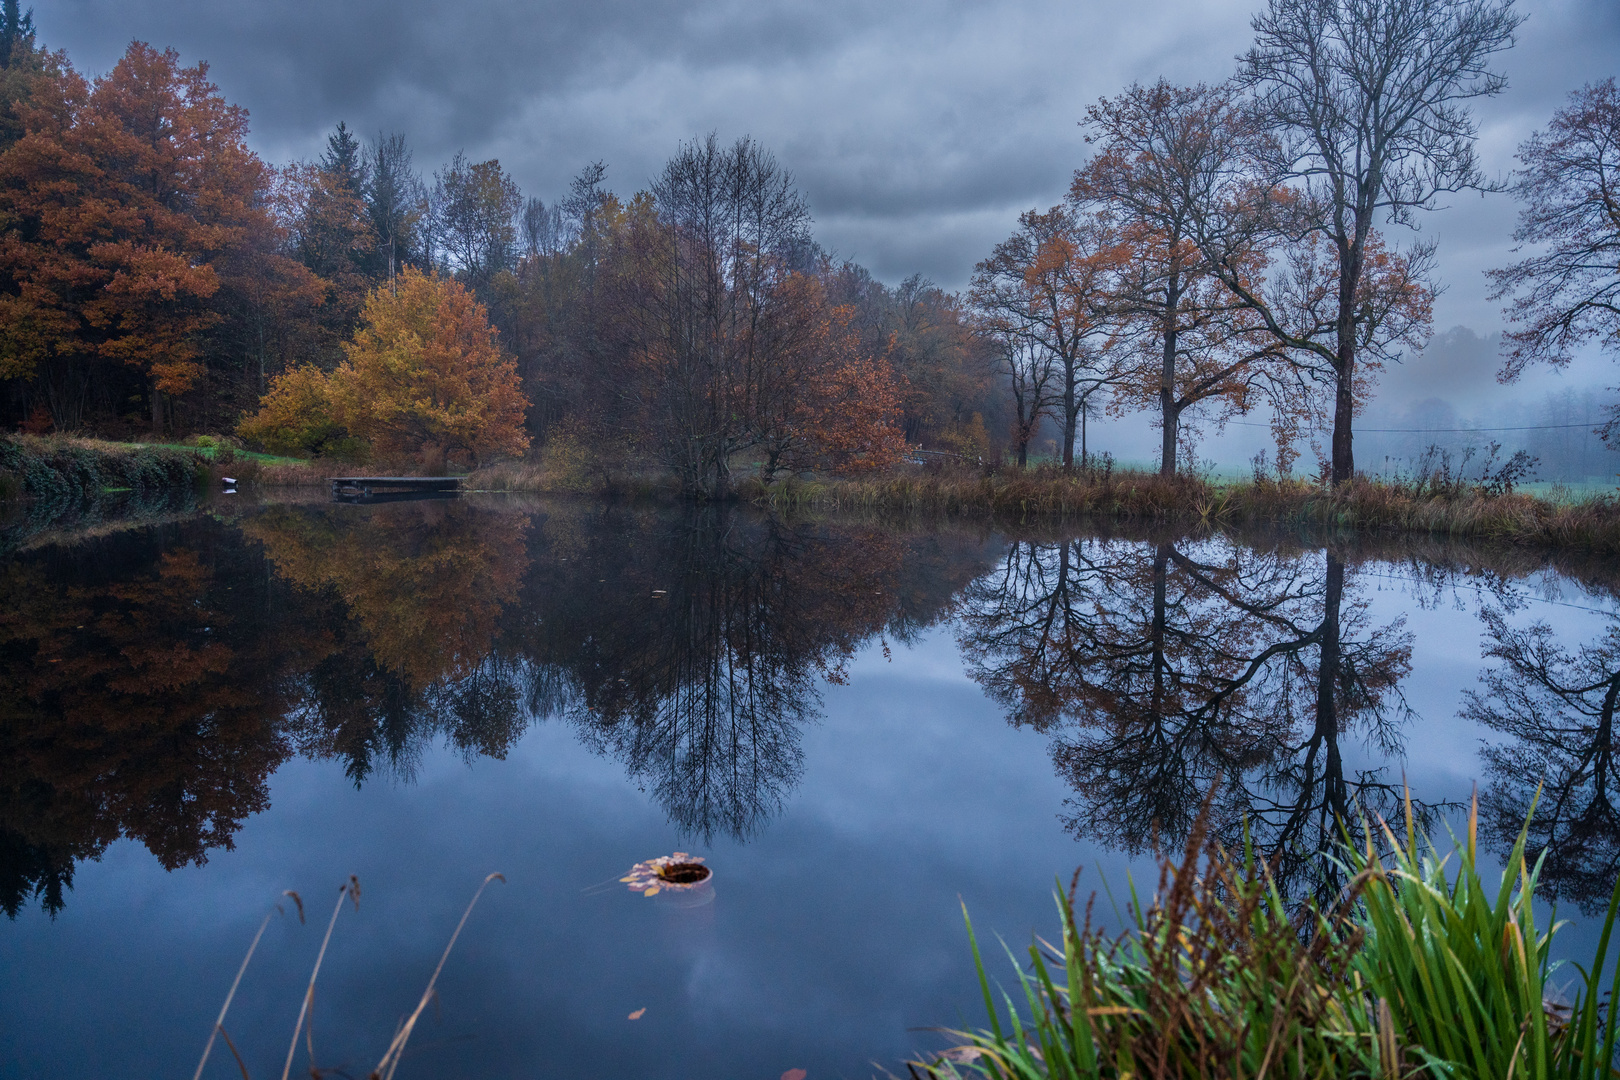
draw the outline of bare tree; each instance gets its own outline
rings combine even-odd
[[[666,458],[692,489],[723,495],[729,486],[731,455],[753,444],[752,407],[779,372],[761,331],[780,286],[809,242],[810,209],[775,156],[745,136],[727,149],[714,134],[681,146],[652,186],[660,224],[668,232],[669,256],[663,263],[664,280],[657,292],[659,346],[670,375],[659,392],[656,407]]]
[[[1226,189],[1242,179],[1238,169],[1246,128],[1230,87],[1176,87],[1162,80],[1151,86],[1136,85],[1087,109],[1088,140],[1099,144],[1095,158],[1075,176],[1070,199],[1076,207],[1092,208],[1111,224],[1125,257],[1110,260],[1107,313],[1121,321],[1131,342],[1131,373],[1122,399],[1158,408],[1162,430],[1161,475],[1175,475],[1184,413],[1205,402],[1218,409],[1217,422],[1248,409],[1251,389],[1279,349],[1245,303],[1224,287],[1194,238],[1201,218],[1231,197]],[[1264,260],[1260,234],[1252,234],[1244,251],[1228,251],[1231,262],[1252,273]]]
[[[1081,213],[1069,205],[1059,205],[1044,213],[1032,210],[1021,215],[1018,230],[975,267],[969,298],[985,319],[1001,327],[1001,332],[1019,334],[1054,363],[1061,377],[1055,404],[1062,427],[1061,458],[1065,469],[1074,466],[1074,443],[1090,397],[1117,380],[1114,349],[1106,347],[1110,329],[1103,280],[1119,248],[1095,215]]]
[[[1570,94],[1569,103],[1555,114],[1546,132],[1537,132],[1519,148],[1520,169],[1511,189],[1525,203],[1514,239],[1521,245],[1542,245],[1540,253],[1489,274],[1494,284],[1493,298],[1513,297],[1505,312],[1517,328],[1506,335],[1511,346],[1498,378],[1505,383],[1515,380],[1530,363],[1567,364],[1576,346],[1595,339],[1610,352],[1620,352],[1620,92],[1613,77]],[[1619,411],[1602,430],[1610,441],[1620,434]]]
[[[1333,341],[1295,335],[1262,304],[1257,305],[1271,331],[1289,347],[1314,353],[1331,372],[1334,393],[1330,476],[1336,485],[1354,476],[1352,435],[1358,359],[1358,318],[1369,239],[1379,218],[1413,225],[1418,211],[1436,208],[1443,194],[1488,186],[1474,156],[1477,125],[1465,102],[1502,92],[1507,80],[1489,67],[1492,56],[1510,47],[1521,19],[1509,0],[1272,0],[1253,21],[1256,43],[1242,59],[1238,84],[1254,90],[1255,115],[1268,139],[1255,141],[1271,181],[1287,189],[1288,230],[1297,238],[1314,233],[1330,242],[1337,265],[1337,299]],[[1257,299],[1238,268],[1226,265],[1222,277],[1250,301]]]
[[[981,315],[978,326],[980,333],[995,344],[1000,367],[1000,374],[1005,380],[1014,404],[1014,415],[1010,432],[1020,469],[1027,465],[1029,446],[1044,420],[1062,400],[1060,392],[1062,377],[1054,356],[1029,330],[1027,317],[1016,312],[998,311]]]

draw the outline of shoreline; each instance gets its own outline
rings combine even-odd
[[[1490,488],[1449,476],[1397,482],[1358,477],[1334,491],[1303,480],[1261,478],[1221,483],[1187,473],[1168,478],[1142,471],[1042,468],[953,471],[932,468],[865,479],[791,477],[767,483],[753,476],[739,480],[725,499],[771,510],[927,514],[1031,524],[1080,520],[1148,522],[1180,527],[1325,528],[1386,536],[1443,537],[1609,556],[1620,555],[1620,498],[1615,494],[1551,497]],[[126,489],[142,495],[209,484],[229,470],[244,489],[324,489],[333,470],[353,471],[354,466],[320,460],[298,463],[266,463],[246,458],[212,462],[201,449],[124,444],[63,437],[0,436],[0,499],[83,500]],[[672,477],[648,471],[557,474],[530,462],[502,462],[477,469],[463,477],[464,491],[679,502],[698,501],[681,491]]]

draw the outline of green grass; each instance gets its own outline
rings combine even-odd
[[[256,461],[262,464],[279,465],[302,464],[307,459],[275,455],[261,452],[237,449],[232,452],[236,459],[244,459]],[[123,444],[132,447],[146,447],[187,451],[197,453],[211,461],[216,459],[219,448],[211,446],[189,446],[177,443],[131,442]]]
[[[1615,891],[1590,965],[1569,965],[1579,975],[1573,1002],[1558,1002],[1551,991],[1553,926],[1538,927],[1534,901],[1539,865],[1528,864],[1522,831],[1497,888],[1487,888],[1477,869],[1476,814],[1471,813],[1466,836],[1449,855],[1414,831],[1409,814],[1404,836],[1379,823],[1365,827],[1362,845],[1340,851],[1349,886],[1335,910],[1291,909],[1251,850],[1233,857],[1209,838],[1201,819],[1179,865],[1163,858],[1159,888],[1149,903],[1131,893],[1129,933],[1111,939],[1092,929],[1090,906],[1077,918],[1072,896],[1059,895],[1061,946],[1037,941],[1017,976],[1017,996],[993,991],[969,921],[968,927],[990,1027],[952,1033],[959,1044],[926,1062],[911,1062],[913,1076],[1082,1080],[1107,1077],[1246,1078],[1430,1077],[1452,1080],[1597,1080],[1615,1075],[1614,992],[1620,984],[1620,967],[1605,981],[1620,884]]]

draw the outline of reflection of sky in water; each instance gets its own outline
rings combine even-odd
[[[869,1059],[891,1066],[920,1038],[907,1029],[976,1020],[974,987],[957,896],[967,903],[982,933],[999,932],[1020,949],[1034,926],[1052,925],[1051,880],[1094,858],[1060,830],[1055,813],[1064,796],[1038,734],[1011,730],[960,672],[949,632],[931,631],[916,648],[862,649],[845,686],[826,689],[826,718],[806,733],[804,781],[755,843],[715,842],[716,903],[683,912],[614,888],[593,895],[582,888],[617,878],[632,862],[682,845],[659,811],[625,779],[619,765],[584,751],[568,728],[551,722],[533,729],[503,762],[430,752],[415,785],[376,784],[356,793],[335,763],[285,765],[272,784],[273,811],[248,821],[233,852],[216,852],[206,867],[165,874],[144,850],[126,840],[80,870],[67,906],[54,923],[34,908],[0,932],[10,1075],[177,1075],[190,1067],[259,915],[281,887],[302,890],[312,922],[273,922],[227,1025],[258,1076],[278,1067],[333,889],[350,870],[362,879],[361,910],[342,914],[317,992],[316,1045],[326,1064],[374,1064],[399,1013],[409,1010],[475,882],[492,868],[505,872],[476,910],[441,982],[440,1020],[418,1033],[406,1066],[418,1075],[775,1075],[796,1066],[818,1075],[869,1075]],[[1104,855],[1099,866],[1123,881],[1122,861]]]
[[[996,933],[1021,952],[1032,929],[1053,929],[1052,882],[1085,863],[1082,889],[1124,884],[1129,858],[1071,838],[1059,819],[1072,792],[1054,771],[1051,736],[1013,727],[964,671],[957,626],[933,626],[909,643],[866,641],[848,664],[846,684],[821,686],[821,717],[798,733],[804,761],[781,809],[745,844],[716,829],[712,849],[677,832],[649,790],[657,775],[628,776],[621,761],[583,746],[577,726],[554,719],[532,726],[500,760],[429,748],[410,784],[375,776],[357,791],[338,760],[289,760],[270,781],[271,811],[247,817],[232,850],[212,850],[207,865],[165,872],[145,847],[124,839],[79,868],[64,910],[53,920],[32,903],[0,935],[0,1077],[187,1074],[259,917],[283,887],[303,893],[311,922],[273,921],[227,1024],[255,1076],[276,1075],[336,887],[351,871],[363,882],[360,910],[343,912],[317,989],[314,1032],[320,1064],[363,1075],[379,1057],[398,1017],[411,1008],[466,900],[486,872],[500,870],[441,977],[439,1002],[413,1040],[402,1076],[776,1076],[798,1066],[816,1077],[873,1075],[930,1040],[911,1029],[981,1022],[959,903],[967,904],[997,972]],[[1351,567],[1349,589],[1368,602],[1367,626],[1386,626],[1404,615],[1412,640],[1412,673],[1400,686],[1416,717],[1404,730],[1405,762],[1386,762],[1355,732],[1343,739],[1347,770],[1384,766],[1430,800],[1466,800],[1480,769],[1478,750],[1487,732],[1456,716],[1463,691],[1478,685],[1484,595],[1467,586],[1417,586],[1403,567],[1373,562]],[[616,880],[633,862],[679,848],[705,854],[716,871],[714,904],[688,909],[628,894]],[[1596,639],[1609,623],[1606,599],[1552,578],[1514,583],[1517,626],[1545,618],[1569,645]],[[1583,952],[1588,927],[1577,923],[1565,948]],[[234,1075],[222,1047],[208,1075]],[[540,554],[530,577],[562,572]],[[1151,886],[1152,869],[1134,860],[1139,882]]]

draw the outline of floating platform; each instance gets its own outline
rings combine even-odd
[[[332,496],[369,496],[386,493],[401,493],[452,492],[459,491],[461,482],[460,477],[382,476],[330,477]]]

